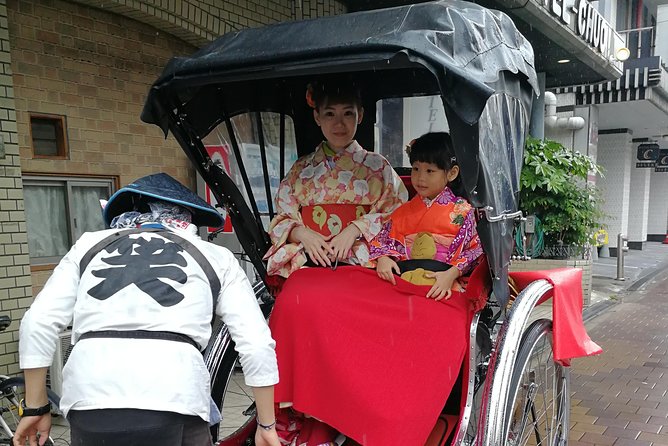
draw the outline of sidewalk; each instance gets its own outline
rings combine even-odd
[[[583,319],[586,321],[601,314],[612,306],[621,303],[624,294],[638,290],[652,278],[663,271],[668,271],[668,245],[657,242],[647,242],[644,250],[630,250],[625,253],[624,280],[616,280],[617,272],[617,257],[597,258],[592,265],[592,287],[590,304],[583,309]],[[552,301],[548,300],[536,308],[531,315],[530,321],[542,318],[552,318]]]
[[[585,320],[597,315],[612,305],[619,303],[625,293],[637,290],[652,278],[668,268],[668,245],[657,242],[647,242],[644,250],[630,250],[625,253],[624,264],[624,281],[616,280],[617,272],[617,257],[601,258],[595,259],[592,266],[592,287],[591,304],[584,309],[583,316]]]
[[[668,347],[668,262],[668,245],[650,244],[645,251],[630,251],[629,256],[629,267],[625,273],[628,278],[625,282],[614,281],[609,259],[599,259],[596,270],[597,288],[602,298],[613,295],[615,304],[588,321],[587,330],[592,339],[603,348],[603,355],[573,359],[570,376],[571,381],[570,446],[668,446]]]

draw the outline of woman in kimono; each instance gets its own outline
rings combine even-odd
[[[398,208],[389,218],[378,235],[371,243],[370,258],[377,261],[376,271],[379,277],[395,285],[395,273],[407,281],[417,285],[432,285],[426,297],[438,300],[451,297],[452,290],[463,291],[458,279],[470,270],[473,263],[483,253],[476,230],[473,209],[466,200],[455,195],[450,186],[458,180],[459,170],[449,133],[427,133],[411,143],[407,149],[412,167],[411,182],[417,194],[407,203]],[[411,260],[412,266],[402,274],[397,261]]]
[[[321,266],[330,266],[339,262],[370,267],[368,244],[379,232],[384,218],[408,199],[406,188],[387,160],[380,154],[366,151],[354,139],[358,124],[362,122],[364,111],[359,91],[351,82],[314,82],[307,87],[306,100],[313,109],[314,118],[325,139],[313,152],[297,160],[279,187],[276,200],[277,214],[268,228],[272,246],[266,255],[269,275],[286,277],[309,262]]]

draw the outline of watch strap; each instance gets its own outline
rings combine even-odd
[[[36,408],[26,407],[24,399],[21,399],[19,407],[19,417],[34,416],[40,416],[51,412],[51,403],[48,401],[46,405]]]

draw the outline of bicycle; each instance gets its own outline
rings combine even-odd
[[[25,380],[21,377],[11,377],[0,374],[0,445],[12,445],[13,436],[20,419],[18,411],[19,405],[25,394]],[[57,394],[49,389],[47,389],[47,396],[52,408],[52,415],[55,419],[53,424],[55,428],[60,423],[56,423],[55,420],[65,419],[60,412],[59,408],[60,398]],[[46,442],[46,446],[54,446],[69,445],[69,442],[62,437],[63,433],[55,435],[52,427],[52,435]],[[4,315],[0,317],[0,331],[4,331],[11,323],[11,318]]]

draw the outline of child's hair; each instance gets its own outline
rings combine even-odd
[[[411,165],[416,161],[434,164],[441,169],[448,170],[457,164],[456,158],[451,138],[449,134],[444,132],[433,132],[422,135],[411,143],[407,148],[409,158]]]
[[[322,81],[315,81],[310,83],[307,87],[306,99],[309,106],[316,109],[326,105],[343,104],[351,103],[359,108],[363,106],[360,91],[353,81],[342,79],[338,80]]]

